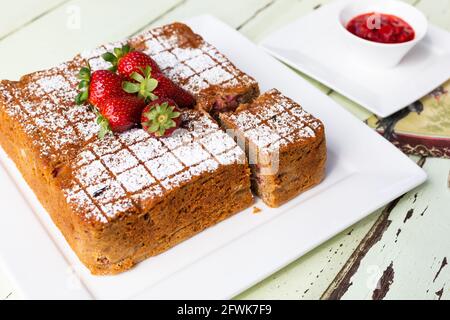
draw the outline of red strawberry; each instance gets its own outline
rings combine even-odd
[[[114,53],[108,52],[102,55],[103,59],[111,63],[112,64],[111,71],[117,71],[122,76],[128,79],[131,79],[131,75],[136,72],[144,76],[143,70],[148,67],[150,67],[153,74],[159,73],[161,72],[157,64],[154,60],[144,53],[139,51],[134,51],[129,45],[125,45],[121,48],[115,48]]]
[[[87,101],[92,105],[99,106],[103,100],[112,97],[128,95],[122,88],[122,84],[123,78],[120,76],[108,70],[101,70],[95,71],[91,75],[90,68],[84,67],[80,69],[79,77],[81,80],[78,87],[81,91],[76,99],[77,104],[81,104]]]
[[[99,137],[102,138],[107,134],[111,132],[122,132],[129,129],[138,123],[145,104],[145,101],[135,96],[122,96],[120,97],[112,97],[104,100],[100,103],[99,108],[102,112],[98,114],[97,122],[100,126]]]
[[[137,82],[123,82],[123,89],[129,93],[138,93],[139,96],[147,100],[154,100],[160,98],[169,98],[175,101],[178,106],[182,108],[192,108],[196,102],[192,95],[177,85],[164,75],[160,73],[153,75],[150,68],[146,68],[144,71],[144,76],[135,72],[130,77]]]
[[[181,112],[177,105],[173,100],[166,98],[161,98],[151,102],[151,103],[146,106],[142,112],[141,118],[141,122],[143,129],[147,131],[151,134],[156,137],[168,136],[172,134],[180,125],[181,121]]]
[[[179,107],[184,108],[192,108],[196,102],[193,96],[162,74],[157,74],[153,76],[158,82],[158,85],[152,93],[159,97],[167,97],[173,99]]]
[[[130,78],[131,74],[135,72],[143,74],[142,70],[149,66],[150,66],[154,75],[161,72],[156,62],[146,54],[139,51],[132,51],[119,60],[118,65],[118,73],[125,77]]]

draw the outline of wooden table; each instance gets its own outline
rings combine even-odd
[[[391,203],[260,283],[236,297],[242,299],[274,298],[279,299],[385,299],[450,299],[450,268],[447,264],[450,257],[450,189],[446,186],[450,167],[450,159],[414,158],[429,174],[428,182]],[[234,27],[256,43],[274,30],[332,0],[163,0],[135,0],[131,1],[91,0],[15,0],[3,5],[0,15],[0,78],[14,79],[27,72],[49,67],[72,56],[82,50],[91,48],[101,43],[126,37],[144,28],[205,13],[213,14]],[[407,0],[424,12],[432,23],[450,30],[450,0]],[[309,79],[325,93],[349,110],[361,120],[367,119],[371,114],[359,106],[321,84]],[[0,298],[9,299],[20,298],[11,281],[0,271]]]

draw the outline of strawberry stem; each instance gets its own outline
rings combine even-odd
[[[123,90],[128,93],[138,93],[138,96],[148,101],[150,100],[153,101],[159,98],[153,92],[158,85],[158,81],[151,77],[151,67],[147,66],[145,69],[141,69],[144,75],[144,76],[136,72],[132,73],[130,77],[137,82],[124,81],[122,85]]]
[[[130,52],[133,51],[133,47],[132,49],[129,44],[126,44],[120,48],[114,48],[113,51],[115,53],[109,52],[105,52],[107,53],[102,54],[102,58],[106,61],[111,63],[113,65],[107,70],[114,72],[118,71],[117,70],[118,63],[120,59]]]
[[[89,87],[91,74],[91,70],[89,65],[89,63],[87,67],[82,67],[79,72],[78,76],[77,76],[80,81],[78,85],[78,88],[80,91],[77,96],[76,95],[75,101],[77,105],[80,105],[84,103],[88,100],[89,94]]]
[[[99,139],[103,139],[106,135],[111,134],[112,134],[112,130],[109,122],[107,118],[105,118],[95,107],[94,112],[96,113],[97,117],[96,122],[99,126],[99,130],[98,135]]]
[[[149,120],[142,123],[142,126],[155,135],[159,137],[164,136],[166,130],[176,127],[176,122],[172,119],[176,119],[180,116],[180,112],[174,111],[175,106],[171,106],[166,102],[155,106],[149,111],[142,114]]]

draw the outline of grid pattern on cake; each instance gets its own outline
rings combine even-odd
[[[169,25],[142,32],[129,40],[133,46],[141,49],[155,60],[162,71],[171,79],[186,90],[195,95],[212,86],[218,85],[222,88],[249,87],[256,84],[256,81],[238,69],[222,54],[214,47],[196,36],[190,30],[181,25],[182,32],[187,32],[188,36],[196,37],[196,42],[190,44],[185,41],[186,34],[180,34],[181,31],[173,28],[173,25]],[[107,45],[101,46],[92,51],[83,53],[82,57],[88,61],[93,70],[109,68],[110,64],[105,62],[101,57],[102,54],[115,48],[123,45],[126,41],[122,41]]]
[[[7,113],[23,125],[26,133],[30,135],[43,156],[54,158],[61,156],[66,160],[89,140],[95,137],[99,129],[95,121],[95,114],[86,106],[76,106],[74,100],[77,94],[78,72],[87,60],[93,70],[110,68],[110,64],[101,59],[102,54],[126,43],[126,40],[100,46],[96,49],[84,52],[71,61],[62,64],[54,68],[25,76],[20,82],[10,82],[4,81],[0,86],[0,93],[3,99],[11,100],[4,104]],[[179,46],[183,36],[170,25],[143,32],[130,40],[137,46],[145,48],[145,52],[149,54],[157,61],[161,68],[170,78],[190,92],[195,94],[214,85],[218,85],[222,88],[249,86],[256,83],[253,79],[243,73],[231,64],[229,60],[216,49],[194,34],[188,28],[181,26],[182,30],[198,40],[195,46]]]
[[[118,135],[108,136],[103,141],[97,140],[87,145],[76,158],[71,169],[74,177],[73,184],[65,189],[68,203],[80,214],[86,218],[105,223],[119,214],[125,212],[134,212],[139,210],[138,202],[161,196],[168,191],[190,181],[195,177],[207,172],[214,172],[222,165],[228,165],[234,163],[245,163],[245,155],[233,140],[208,116],[198,111],[189,110],[183,113],[182,127],[174,132],[171,136],[159,139],[154,138],[142,129],[133,129]]]
[[[303,109],[302,107],[290,99],[284,96],[277,89],[272,89],[262,95],[258,98],[244,110],[234,114],[225,115],[223,116],[233,123],[239,131],[261,151],[273,152],[284,146],[306,139],[314,138],[318,129],[323,126],[321,122]]]
[[[93,112],[86,106],[76,106],[74,102],[77,92],[77,84],[76,73],[82,61],[75,59],[51,69],[34,73],[26,76],[19,82],[10,82],[4,81],[0,86],[0,94],[4,97],[10,97],[3,106],[8,115],[22,125],[26,133],[33,137],[33,141],[38,147],[42,155],[51,157],[68,156],[96,134],[98,130]]]
[[[214,171],[221,165],[245,162],[245,153],[206,116],[202,116],[203,121],[198,120],[198,114],[187,112],[184,133],[158,140],[152,138],[141,129],[131,130],[102,141],[96,138],[98,130],[94,114],[87,105],[77,106],[74,101],[77,94],[77,74],[87,60],[93,70],[110,67],[101,57],[103,53],[123,45],[122,41],[98,47],[54,68],[26,75],[18,82],[0,81],[0,105],[10,117],[19,123],[43,156],[49,158],[56,167],[64,163],[75,168],[76,176],[72,186],[65,189],[67,200],[85,218],[105,222],[122,212],[137,210],[139,201],[157,196],[207,171]],[[130,40],[139,48],[143,47],[159,64],[164,72],[176,82],[194,94],[218,84],[222,88],[238,88],[256,85],[255,81],[232,65],[226,57],[185,27],[180,27],[186,34],[180,35],[168,25],[142,33]],[[187,33],[199,41],[194,45],[180,45]]]

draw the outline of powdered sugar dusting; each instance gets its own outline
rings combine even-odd
[[[167,32],[166,26],[149,31],[145,31],[130,39],[134,43],[142,43],[144,47],[144,51],[148,54],[157,62],[164,73],[186,90],[196,95],[212,86],[219,85],[230,88],[235,87],[249,87],[257,85],[255,80],[244,74],[238,69],[222,54],[215,48],[202,40],[194,46],[181,46],[178,44],[183,43],[183,35],[179,35],[177,31],[171,32]]]
[[[8,93],[9,97],[15,99],[16,103],[7,104],[5,107],[8,113],[27,120],[23,127],[26,132],[40,138],[35,144],[42,156],[51,158],[58,162],[68,159],[88,140],[92,138],[98,130],[94,121],[95,115],[84,106],[76,106],[74,100],[77,93],[76,86],[72,83],[79,61],[75,59],[51,69],[35,73],[24,77],[21,83],[10,83]],[[57,160],[58,155],[63,160]]]
[[[290,99],[284,96],[277,89],[272,89],[259,97],[255,102],[234,114],[227,115],[223,115],[224,119],[232,123],[238,130],[242,132],[246,139],[257,147],[262,152],[270,153],[275,152],[280,148],[304,139],[314,138],[316,135],[316,131],[322,127],[322,123],[304,110],[296,103]]]
[[[99,217],[94,217],[96,221],[102,222],[111,220],[118,215],[136,210],[136,205],[164,195],[164,193],[189,182],[207,172],[214,172],[222,165],[228,165],[236,163],[245,163],[245,155],[231,138],[218,127],[208,115],[198,111],[189,110],[183,112],[182,117],[183,128],[178,129],[172,136],[159,139],[151,137],[141,129],[136,129],[120,134],[106,137],[105,140],[96,140],[86,145],[73,162],[74,183],[66,189],[66,193],[72,195],[66,200],[75,204],[91,201],[94,206]]]
[[[86,105],[78,106],[73,102],[77,94],[77,72],[87,61],[93,70],[110,66],[100,57],[104,53],[122,45],[122,41],[98,47],[83,53],[72,60],[51,69],[26,76],[19,83],[9,82],[0,82],[0,98],[2,106],[10,116],[18,119],[42,157],[48,157],[52,164],[69,166],[74,179],[64,189],[67,200],[75,212],[87,219],[105,223],[120,214],[135,211],[139,203],[161,196],[175,187],[187,182],[206,172],[214,172],[219,166],[245,162],[245,155],[208,115],[193,111],[183,113],[182,128],[168,138],[155,139],[142,129],[134,129],[100,140],[96,138],[98,127],[95,121],[95,115]],[[187,90],[196,95],[212,86],[241,87],[256,85],[255,81],[238,70],[215,48],[201,40],[194,46],[179,46],[183,39],[178,33],[169,34],[163,26],[130,39],[138,47],[142,47],[159,63],[165,74]]]
[[[238,164],[242,164],[246,163],[246,158],[245,154],[239,146],[236,146],[230,150],[223,153],[217,156],[216,157],[220,164],[225,165]]]

